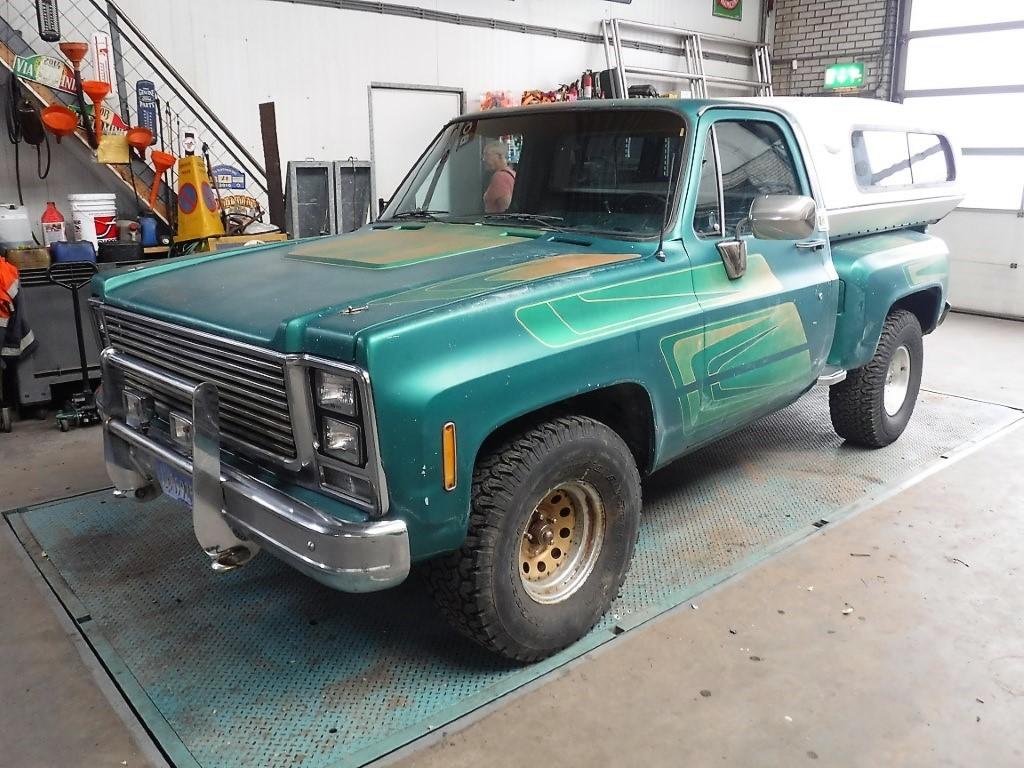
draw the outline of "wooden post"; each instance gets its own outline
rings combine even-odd
[[[285,231],[285,207],[284,194],[282,186],[281,165],[277,135],[275,102],[268,102],[259,104],[260,121],[267,181],[269,217],[270,223],[279,227],[281,231]]]

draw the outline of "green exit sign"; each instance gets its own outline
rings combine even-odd
[[[834,64],[825,69],[824,87],[831,90],[849,88],[860,88],[864,82],[864,64],[859,62],[851,62],[853,63]]]

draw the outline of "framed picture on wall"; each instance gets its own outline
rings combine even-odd
[[[712,0],[714,16],[736,20],[741,20],[742,16],[742,8],[743,0]]]

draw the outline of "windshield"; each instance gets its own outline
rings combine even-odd
[[[661,230],[666,203],[671,204],[680,163],[684,122],[681,115],[661,110],[568,110],[506,115],[457,122],[446,128],[402,184],[382,218],[420,218],[457,223],[507,224],[652,237]]]

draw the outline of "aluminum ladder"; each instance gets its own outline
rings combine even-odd
[[[687,81],[692,98],[708,98],[708,84],[748,89],[758,96],[772,96],[771,61],[768,44],[745,41],[729,37],[707,34],[685,29],[617,18],[601,20],[602,33],[607,67],[615,69],[622,97],[628,96],[629,75],[639,75],[679,83]],[[681,43],[683,70],[669,70],[628,64],[623,57],[622,30],[634,30],[667,36]],[[704,64],[708,58],[753,67],[757,80],[752,80],[707,74]],[[705,51],[705,42],[714,48],[710,53]],[[626,47],[640,47],[632,45],[627,40]]]

